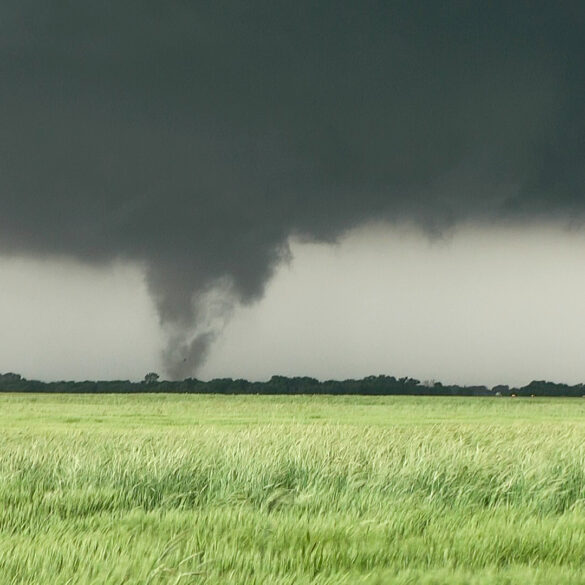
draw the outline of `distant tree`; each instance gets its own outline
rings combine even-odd
[[[19,374],[17,374],[10,372],[4,374],[0,374],[0,382],[6,383],[6,382],[10,383],[19,382],[22,380],[22,376]]]
[[[160,375],[155,372],[150,372],[145,375],[144,379],[144,383],[147,384],[152,384],[156,383],[159,379]]]

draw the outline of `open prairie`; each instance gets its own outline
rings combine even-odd
[[[32,395],[0,394],[0,585],[69,585],[304,584],[418,584],[585,583],[585,400],[489,398],[165,395]]]

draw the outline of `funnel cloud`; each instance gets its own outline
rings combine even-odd
[[[39,257],[68,257],[93,265],[127,260],[145,266],[148,286],[169,341],[164,357],[169,376],[179,379],[195,372],[235,306],[259,299],[276,267],[289,257],[289,237],[328,242],[367,221],[414,222],[432,234],[463,220],[484,223],[583,221],[585,172],[585,9],[580,2],[351,2],[214,2],[208,5],[174,0],[167,2],[54,2],[49,6],[37,0],[5,0],[0,7],[0,254]]]

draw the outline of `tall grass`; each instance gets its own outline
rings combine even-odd
[[[367,398],[171,397],[38,397],[2,396],[0,408],[0,584],[117,584],[454,583],[585,583],[585,405],[578,401],[490,399]]]

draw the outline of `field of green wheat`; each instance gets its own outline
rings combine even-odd
[[[585,584],[585,399],[391,397],[289,397],[174,395],[73,396],[0,394],[0,585],[98,585],[407,584]]]

